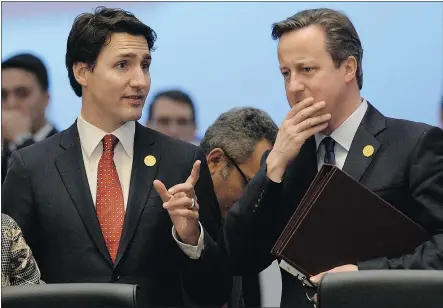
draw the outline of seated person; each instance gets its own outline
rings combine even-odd
[[[40,284],[45,283],[40,280],[41,275],[37,264],[32,254],[31,248],[27,245],[20,228],[14,220],[7,215],[2,213],[1,216],[1,287],[10,286],[34,284]]]

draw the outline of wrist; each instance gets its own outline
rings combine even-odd
[[[197,246],[199,238],[200,238],[200,233],[201,231],[199,226],[197,223],[196,231],[189,234],[183,235],[183,236],[177,233],[179,232],[176,232],[179,241],[180,241],[185,244],[193,246]]]
[[[272,151],[271,151],[269,155],[266,160],[266,166],[267,174],[268,178],[274,182],[279,183],[281,182],[287,166],[288,162],[281,158],[281,155]]]
[[[198,231],[197,234],[184,237],[182,237],[180,238],[183,243],[189,245],[193,246],[197,246],[199,237],[200,237],[200,231]]]

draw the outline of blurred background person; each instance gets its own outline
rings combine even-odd
[[[45,115],[50,98],[49,89],[49,82],[47,70],[43,62],[37,57],[31,54],[18,54],[2,62],[1,98],[2,100],[2,118],[1,122],[2,126],[2,140],[1,181],[4,181],[10,156],[16,150],[40,141],[57,133],[57,129],[48,121]]]
[[[160,92],[155,95],[149,107],[148,119],[146,125],[148,127],[175,138],[195,144],[199,143],[196,133],[197,128],[196,123],[196,109],[194,103],[188,94],[179,90],[174,89]]]
[[[1,216],[1,286],[11,286],[45,283],[39,279],[41,276],[40,271],[31,251],[24,238],[20,228],[14,220],[9,216],[2,213]]]
[[[267,113],[257,108],[246,107],[232,109],[220,115],[205,133],[200,145],[206,156],[214,187],[223,218],[225,218],[230,207],[243,195],[243,191],[248,182],[253,178],[260,168],[260,161],[264,152],[271,149],[275,141],[278,130],[278,127]],[[259,275],[249,275],[251,276],[235,277],[234,279],[232,295],[227,307],[261,307],[261,293]]]

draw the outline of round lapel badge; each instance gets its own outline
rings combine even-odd
[[[374,151],[374,147],[370,145],[368,145],[363,148],[363,154],[365,157],[369,157],[373,155]]]
[[[145,157],[144,160],[145,165],[149,167],[154,166],[156,163],[156,158],[154,156],[150,155],[149,155]]]

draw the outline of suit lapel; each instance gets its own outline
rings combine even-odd
[[[61,138],[60,146],[66,150],[55,158],[55,163],[62,180],[87,230],[100,252],[112,267],[112,261],[105,243],[98,220],[92,198],[85,170],[81,148],[80,139],[78,133],[76,122],[66,130]]]
[[[381,145],[376,138],[377,134],[386,128],[386,120],[372,105],[368,103],[368,108],[352,142],[347,158],[343,167],[343,171],[352,176],[355,180],[360,181],[376,155]]]
[[[136,127],[134,143],[134,152],[131,176],[129,193],[123,229],[115,264],[117,266],[129,244],[139,223],[140,217],[146,204],[148,197],[151,192],[161,158],[161,148],[159,144],[155,144],[155,139],[150,130],[142,126],[136,121]],[[148,154],[156,158],[156,163],[152,166],[147,166],[144,161]]]

